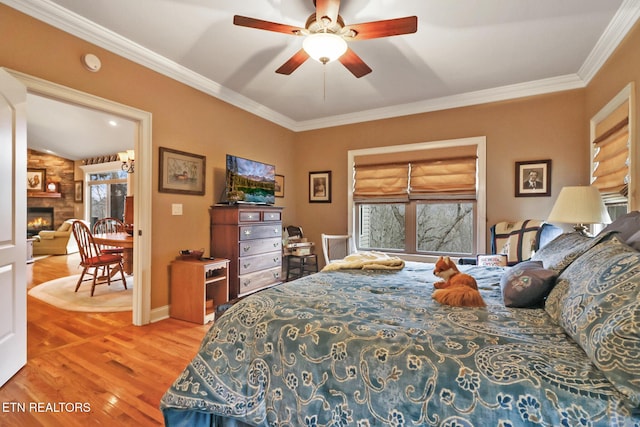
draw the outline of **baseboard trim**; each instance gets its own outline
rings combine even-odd
[[[170,317],[169,312],[170,307],[171,306],[167,305],[162,307],[152,309],[150,312],[150,322],[153,323],[166,319]]]

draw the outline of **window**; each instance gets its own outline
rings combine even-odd
[[[435,202],[433,203],[419,203],[415,206],[417,210],[416,219],[416,231],[417,251],[429,253],[470,254],[474,253],[474,234],[475,202]]]
[[[350,185],[350,232],[355,238],[356,247],[360,250],[376,250],[418,255],[473,255],[484,252],[486,238],[485,225],[486,210],[485,203],[485,137],[349,151],[349,163],[353,169]]]
[[[85,179],[87,183],[87,202],[88,217],[92,226],[99,218],[112,217],[123,220],[124,214],[125,199],[127,195],[127,186],[128,174],[122,170],[120,162],[112,162],[81,167],[85,173]]]
[[[358,248],[362,250],[371,250],[394,251],[421,254],[435,254],[466,255],[474,253],[475,202],[451,201],[412,201],[405,203],[357,203],[359,223],[356,242]]]
[[[591,119],[591,183],[598,188],[606,205],[612,220],[632,210],[638,209],[638,201],[634,199],[635,187],[638,177],[638,164],[633,160],[637,158],[635,143],[635,133],[634,122],[630,119],[634,106],[634,84],[630,83]]]

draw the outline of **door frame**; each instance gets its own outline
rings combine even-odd
[[[130,119],[136,123],[136,131],[134,149],[136,153],[136,168],[132,178],[133,192],[136,199],[134,206],[134,269],[133,306],[132,323],[137,326],[148,324],[151,320],[151,235],[152,217],[150,205],[152,198],[152,169],[153,161],[152,138],[152,114],[148,112],[51,82],[6,68],[4,69],[24,84],[27,88],[27,92],[44,96],[57,100],[98,110]],[[25,168],[26,174],[26,164],[15,166]],[[142,201],[149,201],[144,207]]]

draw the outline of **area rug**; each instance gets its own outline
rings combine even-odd
[[[93,297],[90,296],[91,288],[91,281],[84,281],[76,293],[74,290],[80,275],[73,275],[49,281],[36,286],[29,290],[28,295],[65,310],[83,312],[115,312],[132,310],[132,301],[133,277],[127,275],[127,290],[125,290],[121,280],[112,282],[110,286],[103,284],[97,285]]]

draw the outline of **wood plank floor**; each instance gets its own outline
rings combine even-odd
[[[198,325],[173,319],[169,319],[141,327],[132,326],[132,312],[108,313],[81,313],[62,310],[28,296],[27,306],[28,326],[28,363],[15,376],[0,389],[0,426],[86,426],[93,425],[116,426],[148,426],[163,425],[162,415],[159,409],[160,398],[195,354],[203,336],[211,325]],[[58,277],[79,273],[77,255],[64,256],[52,256],[35,262],[27,267],[27,289]]]

